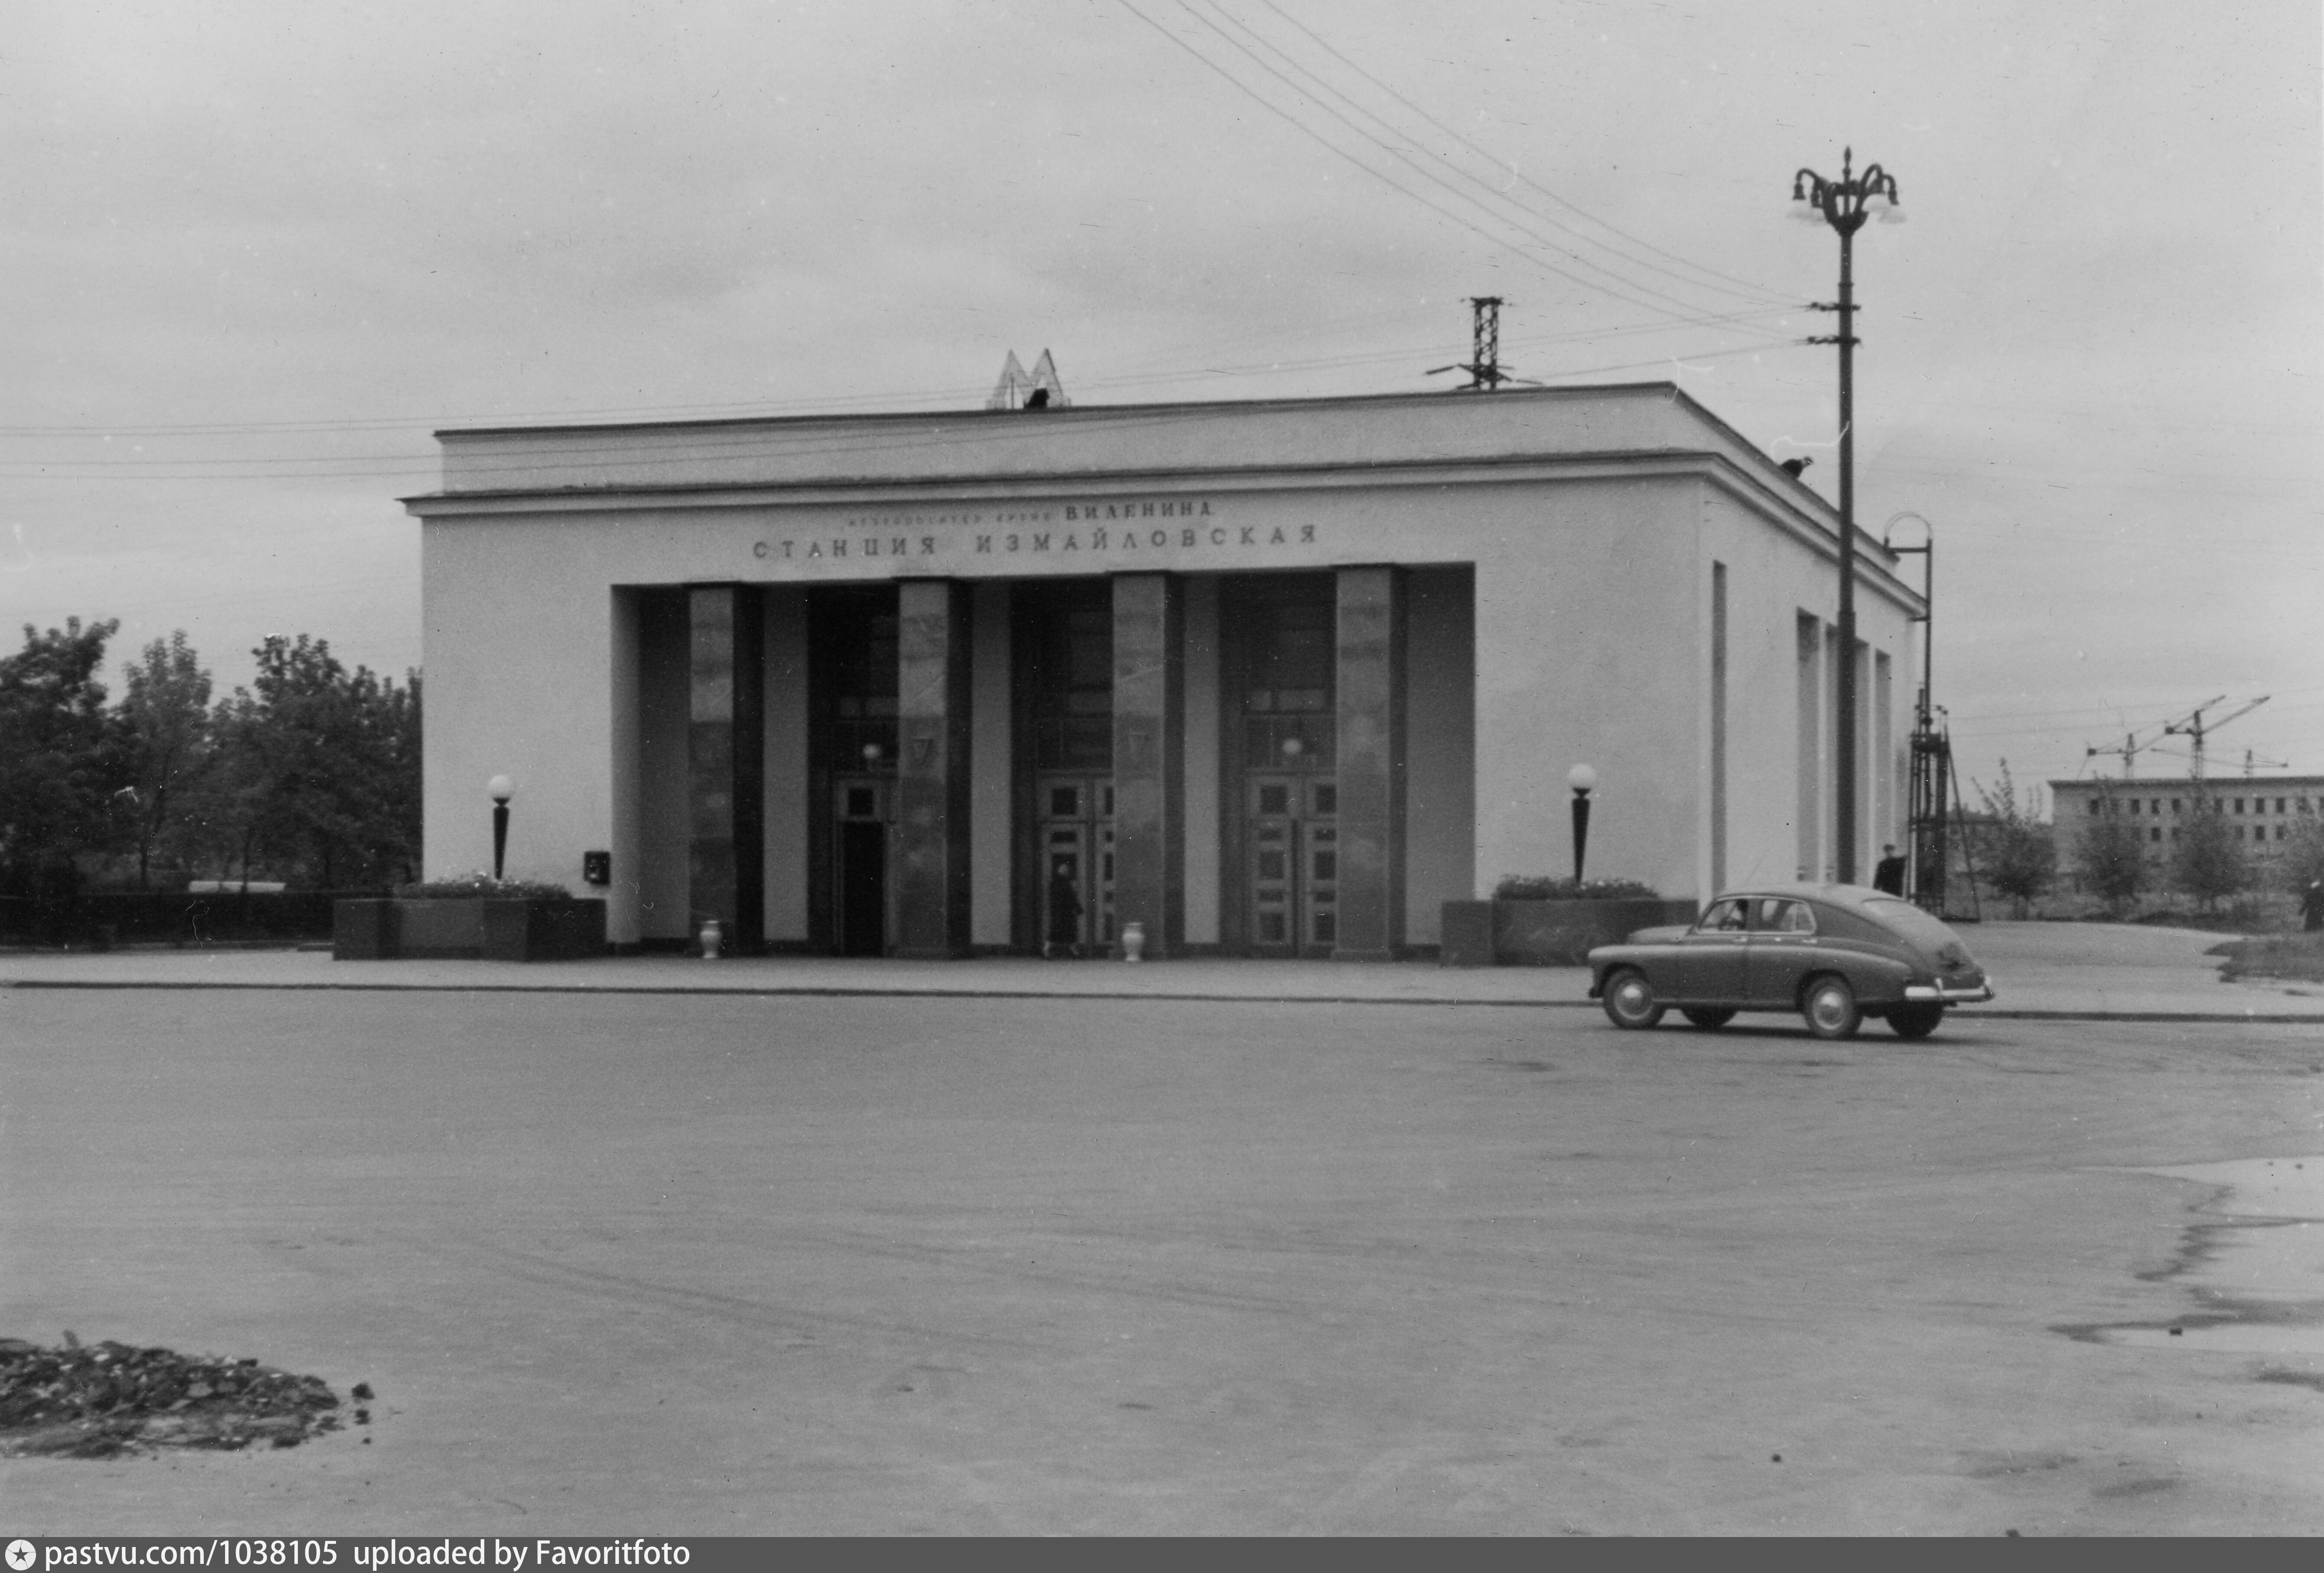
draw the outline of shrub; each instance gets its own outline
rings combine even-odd
[[[396,887],[394,894],[402,898],[477,898],[570,899],[570,892],[563,886],[543,882],[518,880],[495,880],[489,875],[479,872],[446,879],[414,882]]]
[[[1542,876],[1526,877],[1505,876],[1495,888],[1494,897],[1500,900],[1588,900],[1659,899],[1659,892],[1641,882],[1624,879],[1594,879],[1577,882],[1570,878]]]

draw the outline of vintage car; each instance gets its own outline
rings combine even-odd
[[[1948,1007],[1994,998],[1987,977],[1950,928],[1909,902],[1869,888],[1838,884],[1796,884],[1728,893],[1714,900],[1692,926],[1638,930],[1623,943],[1591,950],[1591,988],[1613,1024],[1626,1029],[1651,1028],[1674,1006],[1696,1027],[1717,1028],[1743,1010],[1799,1011],[1813,1035],[1830,1039],[1852,1037],[1866,1016],[1884,1017],[1900,1038],[1921,1039],[1935,1030]]]

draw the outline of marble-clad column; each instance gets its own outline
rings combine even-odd
[[[764,663],[761,593],[754,586],[727,585],[694,586],[688,590],[689,699],[687,736],[689,932],[715,918],[730,952],[751,954],[763,949]]]
[[[1405,598],[1401,574],[1390,566],[1342,568],[1336,573],[1336,746],[1338,879],[1336,961],[1392,961],[1405,942]]]
[[[1118,930],[1132,921],[1143,924],[1148,958],[1175,956],[1185,944],[1184,837],[1184,586],[1179,577],[1160,574],[1130,574],[1112,576],[1113,659],[1114,902]]]
[[[899,728],[897,858],[899,956],[929,959],[965,956],[971,949],[971,586],[950,580],[907,579],[899,584]]]

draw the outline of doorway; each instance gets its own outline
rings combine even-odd
[[[1113,786],[1110,777],[1051,775],[1043,777],[1037,786],[1040,817],[1038,840],[1045,875],[1041,898],[1041,934],[1045,954],[1065,945],[1079,956],[1109,952],[1115,940]],[[1078,915],[1060,910],[1060,875]]]
[[[1337,942],[1337,842],[1335,783],[1310,777],[1256,773],[1248,778],[1245,823],[1247,931],[1251,952],[1266,956],[1327,955]]]
[[[1329,956],[1338,943],[1338,861],[1335,697],[1336,671],[1334,581],[1329,575],[1247,576],[1230,583],[1222,598],[1222,686],[1234,697],[1222,740],[1227,776],[1224,875],[1230,885],[1228,939],[1251,955],[1276,958]]]

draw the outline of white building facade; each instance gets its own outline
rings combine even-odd
[[[1598,772],[1588,870],[1700,899],[1727,884],[1831,872],[1837,518],[1825,501],[1672,386],[1654,384],[1524,392],[446,431],[442,489],[406,501],[424,529],[425,865],[432,877],[490,865],[489,777],[516,782],[507,872],[607,897],[609,938],[621,946],[679,946],[714,917],[738,949],[935,956],[1038,949],[1055,938],[1105,951],[1136,921],[1148,952],[1391,958],[1434,945],[1442,902],[1488,894],[1500,876],[1571,871],[1567,770],[1586,762]],[[1858,535],[1858,869],[1902,834],[1915,597],[1881,547]]]

